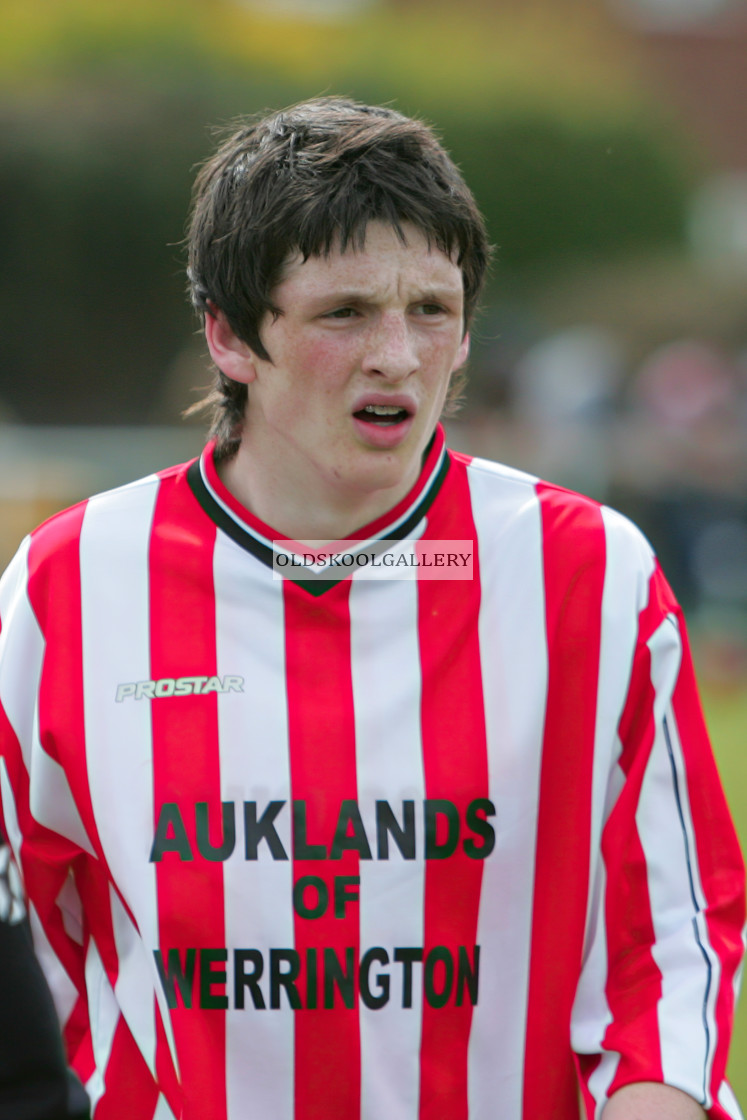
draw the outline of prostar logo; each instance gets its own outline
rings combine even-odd
[[[127,699],[135,700],[164,698],[215,693],[244,692],[244,678],[236,675],[227,675],[222,677],[214,676],[185,676],[177,678],[162,678],[155,680],[146,680],[117,684],[115,700],[119,703]]]

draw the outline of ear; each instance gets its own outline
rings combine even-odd
[[[466,332],[461,342],[453,365],[452,372],[454,372],[462,367],[466,362],[469,355],[470,345],[470,337],[469,332]]]
[[[205,335],[210,354],[218,369],[227,377],[238,382],[248,384],[256,379],[255,356],[247,344],[235,334],[223,312],[216,308],[212,308],[205,315]]]

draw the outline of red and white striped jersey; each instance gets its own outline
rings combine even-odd
[[[567,1120],[600,1116],[606,1099],[626,1082],[664,1080],[703,1102],[713,1119],[741,1116],[724,1074],[744,935],[743,867],[704,729],[680,613],[647,543],[628,521],[605,507],[511,469],[446,451],[440,429],[416,487],[397,507],[356,536],[413,551],[417,541],[475,541],[472,580],[364,579],[357,570],[319,584],[280,578],[271,563],[274,531],[246,512],[220,483],[211,454],[63,511],[29,536],[0,586],[0,779],[5,828],[26,883],[33,928],[75,1066],[86,1083],[98,1120]]]

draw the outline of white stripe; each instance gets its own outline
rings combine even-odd
[[[14,560],[0,581],[0,699],[9,721],[18,739],[27,771],[31,770],[31,753],[36,721],[36,700],[44,652],[44,640],[27,595],[27,562],[30,542],[28,537],[23,543]]]
[[[669,701],[680,665],[681,649],[679,634],[673,619],[665,620],[650,640],[652,683],[656,691],[655,708],[656,735],[635,818],[646,861],[653,923],[656,940],[651,952],[662,974],[662,995],[657,1008],[664,1078],[700,1100],[708,1093],[716,1036],[714,1001],[720,978],[720,965],[709,943],[704,915],[705,901],[701,885],[681,747]]]
[[[744,974],[745,962],[745,954],[747,951],[747,925],[742,928],[741,935],[742,955],[738,967],[736,968],[733,980],[733,988],[734,1008],[738,1007]]]
[[[118,965],[118,974],[114,989],[117,1001],[135,1042],[155,1080],[156,1040],[155,1005],[156,985],[153,978],[152,954],[146,947],[114,890],[110,886],[110,899],[112,922]]]
[[[422,807],[425,794],[418,698],[421,688],[417,616],[417,584],[390,580],[385,587],[378,583],[354,580],[350,598],[352,681],[356,723],[358,801],[374,859],[360,862],[360,941],[362,954],[374,947],[382,947],[389,955],[389,965],[375,964],[369,973],[371,992],[379,995],[378,973],[389,975],[389,1001],[379,1010],[360,1006],[362,1120],[378,1120],[385,1115],[402,1120],[418,1120],[419,1066],[413,1058],[419,1051],[421,1034],[422,968],[413,967],[412,1008],[403,1010],[402,965],[392,960],[395,947],[421,947],[424,942],[424,881]],[[388,860],[377,860],[376,800],[387,801],[401,824],[404,800],[415,801],[416,861],[406,860],[390,837]]]
[[[716,1013],[717,999],[722,980],[722,968],[719,956],[711,944],[706,916],[707,902],[700,874],[694,827],[690,806],[685,765],[677,722],[671,706],[666,717],[666,728],[674,766],[677,776],[682,822],[687,839],[690,879],[698,910],[690,935],[697,940],[699,948],[698,965],[701,971],[707,968],[706,959],[710,966],[710,976],[702,1007],[703,1032],[708,1031],[707,1055],[704,1075],[708,1106],[712,1103],[711,1085],[713,1064],[719,1040]],[[685,1064],[676,1039],[669,1045],[662,1044],[662,1062],[665,1075],[670,1078]],[[670,1016],[679,1018],[674,1001],[670,1006],[664,997],[659,1006],[659,1027],[663,1036]],[[692,1011],[700,995],[698,980],[693,976],[694,983],[689,1001],[681,989],[675,998],[679,1000],[684,1015],[686,1006]],[[661,967],[662,963],[655,950],[654,955]],[[674,990],[675,982],[673,975],[671,984]],[[670,1050],[674,1060],[670,1062]]]
[[[733,1120],[743,1120],[743,1114],[731,1088],[729,1084],[723,1081],[718,1093],[718,1102],[727,1114]]]
[[[473,516],[478,534],[481,581],[481,603],[479,632],[488,750],[490,798],[495,806],[496,847],[484,864],[478,934],[482,950],[479,1001],[475,1008],[469,1056],[469,1107],[474,1116],[493,1116],[498,1100],[501,1116],[513,1118],[522,1115],[523,1080],[538,800],[547,680],[541,521],[539,505],[531,479],[475,460],[468,469]]]
[[[244,691],[218,695],[221,787],[222,800],[236,802],[236,850],[223,864],[226,943],[230,948],[259,949],[263,955],[265,974],[260,983],[267,1009],[255,1009],[249,988],[245,989],[245,1009],[234,1009],[232,959],[228,963],[229,1009],[226,1013],[227,1106],[229,1116],[265,1115],[276,1120],[293,1120],[294,1012],[283,1000],[280,1010],[269,1009],[269,949],[293,947],[291,819],[290,804],[286,804],[274,823],[289,860],[274,860],[266,843],[261,843],[256,861],[245,860],[243,801],[256,801],[259,815],[271,800],[287,801],[290,787],[282,584],[273,580],[268,569],[222,533],[217,534],[214,557],[218,674],[244,677]]]
[[[622,747],[617,731],[626,700],[638,634],[638,613],[647,605],[649,581],[654,569],[653,556],[641,535],[625,518],[603,506],[602,517],[605,533],[606,558],[603,594],[592,789],[590,847],[591,856],[589,901],[587,910],[584,961],[572,1014],[572,1045],[575,1052],[591,1054],[600,1052],[606,1030],[612,1018],[605,994],[608,968],[605,911],[606,874],[601,853],[602,830],[624,784],[624,775],[618,764]]]
[[[72,797],[65,773],[58,763],[48,755],[40,743],[38,697],[45,646],[44,639],[28,598],[26,580],[29,543],[28,538],[2,582],[0,590],[0,697],[9,720],[18,738],[30,781],[29,794],[31,814],[37,822],[67,838],[91,855],[96,855]]]
[[[161,1095],[158,1100],[156,1108],[152,1120],[176,1120],[173,1113],[168,1104],[165,1097]]]
[[[85,941],[82,903],[78,891],[72,869],[71,867],[56,899],[56,904],[61,913],[63,926],[69,938],[82,947]]]
[[[0,799],[2,803],[5,832],[6,838],[12,850],[18,870],[22,873],[21,852],[22,834],[19,826],[14,791],[11,786],[5,758],[0,755]]]
[[[78,991],[58,957],[48,939],[33,903],[29,903],[29,921],[36,955],[43,970],[51,992],[60,1023],[64,1026],[73,1010],[79,995]]]
[[[604,1108],[609,1098],[609,1090],[617,1072],[620,1056],[616,1051],[611,1053],[603,1053],[599,1064],[589,1077],[588,1088],[595,1102],[594,1120],[602,1120]]]
[[[38,738],[38,724],[35,720],[32,754],[32,769],[33,779],[30,785],[30,811],[35,820],[48,829],[66,837],[93,857],[97,858],[93,845],[88,836],[73,798],[65,771],[43,748]]]
[[[87,770],[96,826],[111,874],[134,916],[147,955],[159,944],[155,865],[149,861],[154,822],[152,733],[149,702],[115,702],[117,684],[150,678],[149,589],[149,558],[150,532],[158,485],[155,477],[89,500],[83,521],[80,544],[82,636]],[[151,960],[151,980],[143,999],[150,1006],[152,988],[156,990],[171,1051],[175,1054],[170,1018],[161,986],[155,979],[155,965]],[[150,1026],[143,1034],[146,1061],[153,1064]],[[135,1000],[137,992],[122,997]]]
[[[114,994],[106,974],[95,943],[91,939],[86,959],[85,972],[95,1071],[86,1083],[85,1087],[91,1101],[91,1111],[93,1117],[98,1102],[105,1090],[106,1071],[111,1053],[115,1033],[120,1014]]]

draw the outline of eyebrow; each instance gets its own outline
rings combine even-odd
[[[377,303],[376,295],[373,290],[357,289],[348,289],[339,291],[334,291],[324,296],[320,296],[313,301],[314,305],[324,306],[329,304],[340,305],[351,303]],[[463,288],[455,286],[428,288],[418,293],[413,302],[445,302],[463,296]]]

